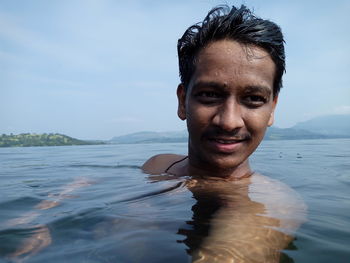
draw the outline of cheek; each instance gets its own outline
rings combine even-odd
[[[263,132],[267,128],[268,124],[271,114],[271,110],[269,109],[260,109],[255,111],[248,110],[250,111],[243,113],[243,117],[245,121],[246,128],[252,132]]]
[[[192,103],[190,107],[186,108],[188,109],[186,115],[186,117],[188,121],[188,125],[199,127],[204,127],[210,125],[211,120],[213,115],[214,115],[214,110],[210,108],[206,107],[202,107],[199,105],[195,105],[195,103]]]

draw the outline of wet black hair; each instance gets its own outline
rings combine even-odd
[[[285,71],[285,56],[283,35],[279,26],[271,21],[262,19],[254,15],[247,7],[243,5],[239,8],[224,5],[213,8],[207,15],[203,21],[189,27],[178,41],[177,49],[178,49],[179,68],[181,83],[187,88],[196,67],[196,57],[200,51],[211,42],[224,39],[230,39],[245,45],[254,45],[262,48],[269,53],[276,66],[276,70],[273,87],[273,96],[275,97],[279,92],[282,86],[282,76]]]

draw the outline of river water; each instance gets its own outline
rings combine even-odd
[[[11,148],[0,148],[0,262],[183,262],[192,262],[191,252],[208,230],[197,227],[205,225],[202,213],[198,213],[198,201],[184,184],[184,179],[164,180],[153,180],[141,171],[140,167],[147,158],[157,153],[170,153],[187,154],[186,143],[163,143],[161,144],[139,144],[45,147]],[[282,253],[281,262],[303,262],[307,263],[350,262],[350,139],[345,139],[324,140],[264,141],[251,158],[251,165],[255,171],[285,183],[299,194],[308,208],[307,221],[295,232],[294,239]],[[260,262],[258,257],[251,262]]]

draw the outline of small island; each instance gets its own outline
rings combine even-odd
[[[62,134],[56,133],[45,133],[41,134],[29,133],[23,133],[16,135],[12,134],[8,135],[4,134],[0,135],[0,147],[19,147],[42,146],[59,146],[82,145],[87,145],[104,144],[104,142],[96,141],[85,141],[73,138]]]

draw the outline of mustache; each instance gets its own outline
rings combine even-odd
[[[218,127],[213,127],[208,129],[203,133],[203,137],[208,138],[226,137],[231,139],[234,140],[247,140],[251,139],[251,137],[250,133],[246,132],[242,132],[238,129],[235,129],[231,131],[224,130]]]

